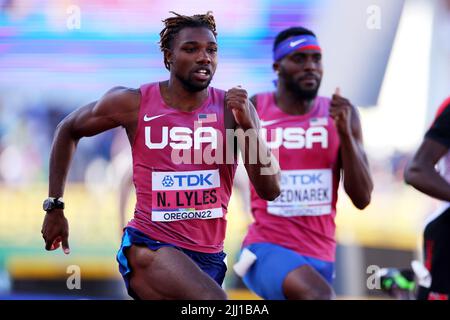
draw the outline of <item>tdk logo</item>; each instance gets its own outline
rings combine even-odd
[[[292,174],[288,176],[282,176],[281,183],[283,185],[307,185],[318,184],[322,184],[322,173],[318,173],[314,174]]]
[[[183,175],[177,174],[172,176],[166,175],[163,179],[161,183],[163,186],[169,188],[175,185],[177,187],[190,187],[209,186],[213,187],[213,183],[211,181],[212,174],[195,174]]]
[[[164,187],[172,187],[174,183],[174,181],[171,176],[168,176],[168,175],[163,178],[162,182],[161,182]]]

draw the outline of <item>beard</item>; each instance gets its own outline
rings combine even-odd
[[[184,77],[178,74],[175,74],[176,77],[181,83],[186,90],[192,92],[198,92],[203,90],[207,88],[212,80],[212,76],[205,82],[199,83],[192,79],[192,75],[191,73],[188,77]]]
[[[284,71],[280,70],[280,72],[279,77],[283,79],[284,84],[286,88],[287,89],[300,99],[303,100],[312,100],[316,98],[320,87],[321,79],[316,79],[317,81],[317,86],[314,88],[308,89],[302,88],[302,87],[299,83],[300,80],[301,82],[301,78],[296,81],[292,76],[287,75]]]

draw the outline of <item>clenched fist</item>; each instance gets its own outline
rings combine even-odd
[[[225,104],[227,108],[231,109],[233,115],[236,122],[241,128],[245,130],[255,128],[255,124],[252,118],[249,110],[250,106],[247,91],[238,86],[227,91],[225,98]]]
[[[344,135],[351,135],[351,118],[352,110],[353,106],[351,104],[348,99],[344,98],[340,95],[340,90],[338,87],[332,97],[330,109],[330,116],[334,119],[335,125],[337,129],[339,134]]]

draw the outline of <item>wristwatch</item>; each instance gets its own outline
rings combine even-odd
[[[64,202],[62,197],[56,198],[50,197],[43,201],[43,210],[47,212],[48,212],[54,209],[64,209]]]

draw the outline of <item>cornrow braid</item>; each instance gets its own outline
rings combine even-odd
[[[212,31],[215,37],[217,36],[215,20],[213,15],[211,11],[209,11],[205,14],[198,14],[191,16],[181,15],[172,11],[169,12],[175,15],[175,17],[169,17],[162,21],[165,26],[160,33],[160,48],[163,53],[167,51],[171,50],[172,42],[175,37],[183,28],[190,27],[205,27]],[[164,54],[164,63],[166,68],[170,71],[170,66],[168,60],[167,62],[166,57]]]

